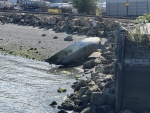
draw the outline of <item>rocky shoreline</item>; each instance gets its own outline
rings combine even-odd
[[[74,93],[71,94],[65,102],[61,104],[62,105],[57,107],[60,109],[64,109],[62,110],[61,110],[57,113],[68,113],[63,110],[74,110],[75,112],[84,113],[115,113],[115,78],[114,74],[115,56],[115,51],[112,46],[114,46],[115,40],[114,41],[112,37],[110,44],[109,42],[104,45],[108,47],[107,50],[109,51],[105,53],[102,53],[101,57],[98,60],[99,62],[90,72],[91,77],[86,80],[77,80],[77,82],[72,85],[73,89],[74,89]]]
[[[58,106],[57,107],[61,110],[57,113],[67,113],[68,110],[72,110],[76,112],[83,113],[115,113],[115,78],[114,74],[115,68],[115,46],[116,48],[115,42],[115,38],[113,34],[113,30],[118,27],[119,27],[123,24],[112,19],[108,19],[104,20],[103,18],[99,17],[77,17],[77,18],[69,16],[70,17],[53,17],[43,16],[45,17],[31,15],[27,14],[0,14],[0,18],[1,26],[5,26],[9,23],[31,27],[41,28],[47,30],[45,34],[41,32],[40,39],[34,36],[35,32],[31,33],[30,37],[35,37],[32,43],[31,40],[23,38],[21,41],[17,41],[16,44],[21,44],[17,47],[10,45],[15,43],[11,40],[1,38],[1,45],[0,50],[8,53],[17,55],[15,51],[19,52],[19,55],[23,56],[24,51],[21,55],[20,51],[24,50],[28,52],[25,55],[25,57],[30,58],[41,60],[47,58],[55,52],[66,47],[66,46],[79,40],[90,36],[99,37],[106,40],[104,44],[103,44],[107,50],[107,52],[98,51],[101,55],[94,59],[88,61],[83,64],[83,69],[85,70],[84,75],[89,74],[90,76],[87,80],[78,79],[72,86],[73,90],[74,88],[74,93],[68,96],[68,98],[65,102]],[[125,110],[120,113],[133,113],[129,110]],[[59,37],[55,34],[51,34],[53,32],[61,34]],[[51,38],[47,37],[49,30],[54,29],[49,33],[49,37],[51,35]],[[70,38],[66,39],[67,36],[71,34]],[[48,49],[52,49],[53,51],[47,52]],[[56,40],[55,41],[54,45],[52,40]],[[54,106],[58,104],[54,102]],[[74,39],[74,36],[79,37]],[[33,31],[33,28],[29,29]],[[7,41],[11,41],[8,44]],[[28,55],[32,53],[32,56]],[[53,46],[47,46],[52,45]],[[58,43],[59,47],[57,45]],[[66,34],[68,35],[63,35]],[[53,47],[55,48],[50,48]],[[19,46],[19,51],[18,49]]]

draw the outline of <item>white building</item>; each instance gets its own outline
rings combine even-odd
[[[150,13],[150,0],[106,0],[106,14],[109,16],[137,16],[142,15],[146,13]]]

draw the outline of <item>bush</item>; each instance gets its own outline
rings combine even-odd
[[[73,0],[73,3],[72,3],[75,8],[77,9],[79,13],[91,14],[95,14],[95,11],[97,7],[96,6],[96,2],[99,0]]]
[[[145,21],[150,22],[150,14],[144,14],[143,16],[139,16],[136,20],[138,22],[145,23]]]

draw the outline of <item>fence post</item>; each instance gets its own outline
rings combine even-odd
[[[117,17],[118,15],[119,5],[117,1]]]
[[[148,0],[146,0],[147,4],[147,15],[148,13]]]
[[[137,15],[138,4],[137,0],[136,1],[136,17]]]
[[[115,33],[115,37],[117,45],[116,55],[117,59],[115,67],[115,79],[116,77],[115,85],[116,91],[115,89],[116,98],[115,102],[116,108],[116,113],[119,113],[120,109],[121,111],[122,103],[122,97],[121,99],[122,95],[122,84],[123,70],[123,66],[124,54],[125,42],[125,38],[124,31],[126,30],[120,30],[119,28],[115,30],[114,33]]]

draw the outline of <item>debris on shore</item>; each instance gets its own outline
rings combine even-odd
[[[22,13],[24,14],[0,14],[0,20],[2,24],[9,23],[11,23],[26,26],[30,26],[42,28],[47,29],[53,29],[56,33],[65,32],[69,34],[85,35],[88,37],[98,37],[105,38],[106,40],[103,45],[105,46],[106,51],[104,52],[100,50],[99,53],[100,53],[99,57],[96,58],[91,60],[91,59],[83,64],[82,64],[85,71],[84,76],[88,74],[90,75],[91,76],[86,78],[88,79],[77,79],[77,81],[71,86],[74,90],[74,92],[70,95],[68,97],[62,104],[57,107],[61,110],[58,113],[62,112],[67,113],[68,110],[72,110],[76,112],[83,113],[115,113],[115,75],[114,77],[115,71],[115,63],[116,59],[115,54],[116,44],[116,40],[113,33],[114,29],[124,24],[119,22],[118,22],[112,19],[110,19],[104,20],[103,18],[99,17],[72,17],[74,18],[66,17],[62,17],[42,16],[44,17]],[[71,41],[74,39],[70,36],[63,40],[66,41]],[[119,113],[133,113],[129,110],[124,110]],[[58,92],[63,92],[68,91],[65,89],[59,89]],[[57,39],[60,37],[54,36],[53,39]],[[57,105],[55,102],[51,104],[53,105],[54,103],[55,107]],[[47,35],[43,34],[43,38]],[[86,70],[88,70],[88,73],[87,72]]]

